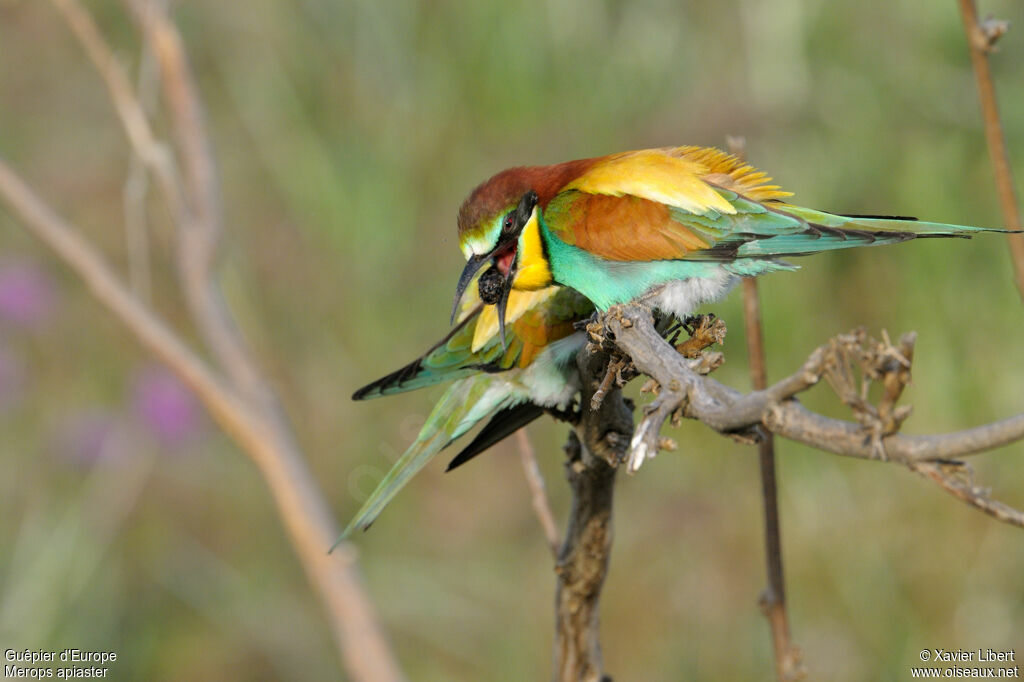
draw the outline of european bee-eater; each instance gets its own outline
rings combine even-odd
[[[511,292],[507,299],[507,343],[499,338],[499,322],[494,306],[483,306],[473,291],[462,305],[459,326],[417,360],[355,392],[352,399],[363,400],[456,380],[434,407],[417,438],[386,475],[345,530],[343,538],[356,529],[367,529],[397,492],[434,456],[485,418],[495,415],[476,438],[449,463],[449,470],[465,462],[542,414],[545,408],[566,409],[579,388],[574,358],[585,341],[585,334],[575,330],[574,323],[591,315],[594,305],[573,290],[554,286],[529,292]]]
[[[558,284],[574,288],[602,309],[642,297],[654,306],[683,320],[700,305],[725,295],[740,277],[796,268],[780,259],[835,249],[896,243],[919,237],[961,237],[987,229],[916,221],[909,218],[837,215],[793,205],[783,200],[792,194],[781,190],[768,176],[719,149],[688,146],[634,151],[546,166],[512,168],[499,173],[475,189],[459,210],[458,225],[460,246],[468,262],[457,286],[456,305],[477,271],[491,261],[502,278],[481,278],[481,294],[488,303],[496,303],[500,314],[510,290],[532,290]]]

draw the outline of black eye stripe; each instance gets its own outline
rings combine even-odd
[[[526,225],[538,201],[537,193],[532,190],[523,195],[516,207],[509,211],[505,216],[502,222],[501,234],[499,237],[499,242],[510,236],[515,236]]]

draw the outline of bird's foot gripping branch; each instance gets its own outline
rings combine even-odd
[[[899,433],[912,408],[897,403],[909,381],[916,334],[908,333],[893,342],[885,332],[876,340],[860,330],[838,335],[813,351],[795,372],[763,390],[742,393],[706,375],[721,363],[720,353],[704,351],[688,359],[659,334],[650,311],[637,305],[612,307],[587,328],[612,355],[605,379],[613,373],[615,386],[624,377],[639,373],[652,378],[645,388],[657,397],[645,406],[624,458],[633,472],[661,449],[673,449],[674,443],[660,434],[666,420],[694,419],[727,436],[754,443],[767,431],[833,454],[900,463],[940,485],[957,498],[1005,522],[1024,527],[1024,513],[988,497],[988,491],[973,484],[968,466],[957,459],[1024,439],[1024,414],[970,429],[939,435],[906,435]],[[805,409],[794,397],[824,380],[853,414],[853,421],[824,416]],[[720,342],[725,329],[706,322],[696,324],[692,340],[714,329]],[[870,401],[871,387],[879,385],[877,401]]]

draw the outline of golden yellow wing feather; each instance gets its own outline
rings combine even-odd
[[[702,216],[712,210],[728,214],[734,213],[735,209],[700,177],[708,173],[707,167],[681,154],[674,154],[675,149],[653,149],[615,154],[597,164],[562,189],[567,190],[578,190],[585,193],[615,196],[629,195],[682,209]]]
[[[627,152],[602,159],[575,180],[567,184],[546,207],[547,225],[561,240],[607,260],[634,261],[682,259],[713,247],[720,237],[743,223],[743,213],[753,205],[791,195],[772,183],[768,176],[733,156],[714,148],[688,146]],[[735,204],[738,195],[747,201]]]
[[[667,154],[688,160],[702,167],[700,176],[704,181],[736,192],[754,201],[763,201],[791,197],[792,193],[780,189],[778,185],[771,184],[772,178],[734,156],[716,148],[710,147],[685,146],[660,150]]]

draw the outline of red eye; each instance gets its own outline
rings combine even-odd
[[[513,226],[513,218],[510,213],[504,220],[504,229],[509,232]]]

